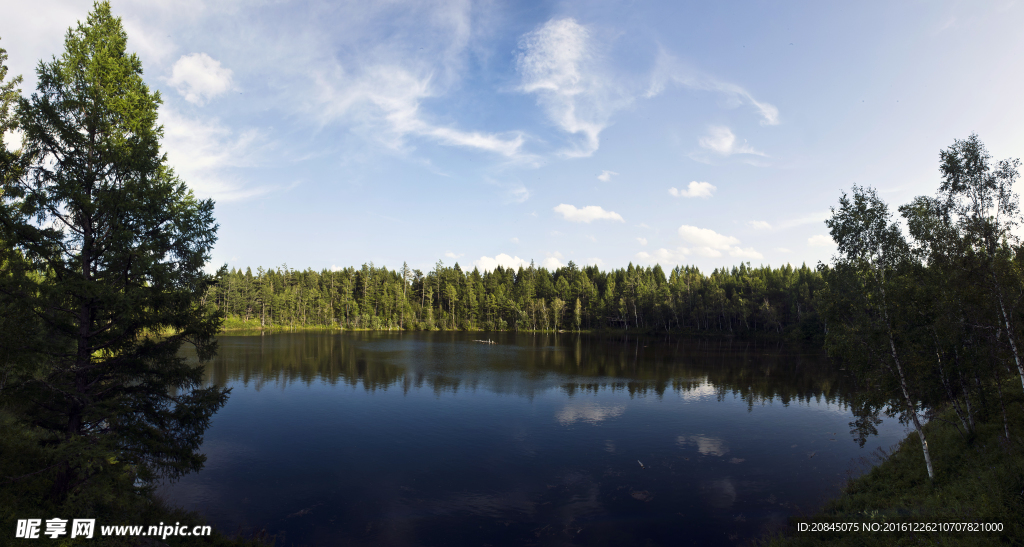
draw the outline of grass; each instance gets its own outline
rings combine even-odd
[[[848,482],[840,497],[827,503],[820,512],[809,517],[792,517],[788,533],[771,538],[766,543],[771,546],[852,545],[1024,545],[1024,399],[1019,382],[1007,382],[1004,389],[1011,438],[1005,438],[1001,412],[992,412],[969,439],[962,436],[953,424],[957,419],[951,411],[941,414],[924,427],[936,472],[934,481],[928,480],[919,438],[913,431],[891,454],[882,453],[882,461],[869,472]],[[855,523],[861,527],[901,524],[950,523],[996,523],[1002,525],[1002,531],[979,532],[925,531],[866,532],[862,531],[796,531],[802,523],[810,527],[817,523]]]

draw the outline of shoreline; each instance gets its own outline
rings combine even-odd
[[[827,501],[822,508],[812,515],[791,517],[786,530],[771,533],[760,543],[776,547],[822,545],[996,545],[1011,544],[1024,538],[1024,441],[1024,396],[1018,383],[1014,393],[1012,382],[1007,382],[1005,393],[1010,438],[1005,437],[1002,415],[987,416],[979,422],[973,435],[964,435],[957,429],[955,413],[949,409],[937,414],[924,426],[936,467],[936,478],[931,482],[927,477],[918,436],[912,431],[890,451],[875,451],[873,461],[862,457],[861,464],[872,466],[867,472],[848,480],[838,497]],[[978,529],[974,531],[956,531],[957,527]]]

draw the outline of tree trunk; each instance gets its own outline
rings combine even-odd
[[[1001,313],[1007,333],[1008,339],[1021,380],[1022,384],[1022,389],[1024,389],[1024,366],[1020,358],[1008,317],[1005,308],[1001,285],[996,277],[993,264],[991,272]]]
[[[879,285],[882,297],[882,309],[892,355],[899,378],[901,389],[905,398],[913,423],[921,441],[923,453],[929,479],[934,480],[934,471],[926,438],[919,420],[916,405],[910,396],[902,366],[899,359],[894,340],[893,333],[887,310],[887,303],[884,286],[884,274],[879,273],[879,277],[880,281]]]

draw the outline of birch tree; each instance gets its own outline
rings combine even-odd
[[[831,355],[853,362],[859,375],[867,380],[895,380],[896,393],[887,390],[883,395],[901,403],[904,410],[901,415],[912,423],[920,439],[929,479],[934,479],[932,460],[919,415],[920,396],[916,392],[913,374],[905,354],[905,325],[899,324],[897,314],[905,311],[896,308],[911,304],[900,299],[907,294],[905,280],[900,278],[910,265],[910,249],[897,223],[892,222],[887,206],[877,195],[874,189],[854,185],[851,197],[844,193],[826,224],[840,254],[835,259],[833,268],[825,270],[828,282],[826,316],[830,328],[826,338],[826,347]]]

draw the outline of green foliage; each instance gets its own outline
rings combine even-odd
[[[792,543],[812,544],[824,539],[839,544],[989,544],[1020,536],[1024,458],[1020,433],[1024,423],[1019,409],[1024,392],[1010,387],[1024,381],[1024,368],[1019,350],[1022,333],[1019,320],[1024,311],[1024,249],[1011,230],[1020,223],[1017,197],[1011,191],[1020,161],[1004,160],[994,166],[976,134],[939,153],[942,178],[936,197],[921,196],[900,208],[912,239],[909,243],[874,190],[854,186],[851,197],[844,194],[828,223],[841,254],[832,266],[819,266],[825,282],[820,309],[828,328],[825,343],[830,355],[847,365],[864,388],[855,404],[859,418],[852,425],[864,435],[871,433],[880,411],[898,415],[917,430],[886,463],[847,487],[844,497],[813,519],[818,522],[890,521],[901,522],[999,522],[1007,526],[1003,534],[796,534]],[[935,418],[925,427],[922,418]]]
[[[516,270],[499,267],[490,272],[464,271],[457,264],[448,269],[439,261],[427,275],[417,270],[393,271],[370,264],[334,271],[292,270],[286,265],[276,269],[234,269],[225,273],[206,295],[204,304],[227,314],[226,329],[280,329],[307,328],[459,330],[634,330],[749,335],[761,333],[811,340],[821,336],[823,326],[817,315],[817,295],[824,285],[821,274],[807,267],[753,268],[746,264],[729,269],[721,268],[706,276],[694,267],[674,267],[667,279],[660,266],[636,267],[603,272],[595,266],[580,269],[574,264],[551,271],[533,266]]]
[[[10,333],[0,334],[3,380],[0,408],[6,422],[4,448],[31,457],[4,459],[3,490],[16,489],[25,507],[78,510],[81,515],[129,511],[155,477],[174,478],[202,467],[205,457],[198,450],[212,414],[226,402],[226,390],[201,387],[203,368],[177,356],[183,343],[192,343],[201,361],[212,357],[222,316],[200,304],[213,279],[202,271],[216,237],[212,200],[198,201],[167,165],[160,151],[161,128],[156,122],[160,97],[145,86],[140,59],[125,51],[126,35],[107,2],[97,3],[85,22],[66,33],[64,54],[38,66],[38,90],[30,99],[18,98],[15,122],[25,135],[21,151],[5,154],[0,201],[0,239],[10,243],[0,249],[0,307],[21,344],[10,342]]]

